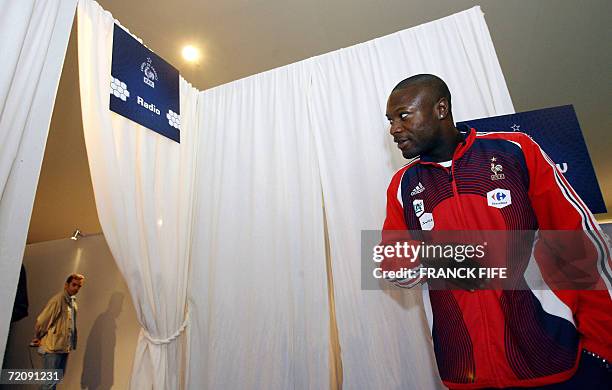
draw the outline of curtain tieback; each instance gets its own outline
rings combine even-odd
[[[168,344],[173,341],[180,336],[180,334],[184,331],[190,320],[190,311],[188,306],[183,323],[181,325],[178,330],[168,337],[163,339],[153,338],[145,328],[141,328],[144,336],[150,343],[157,345]]]

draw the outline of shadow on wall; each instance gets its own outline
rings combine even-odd
[[[42,368],[42,360],[34,348],[27,347],[33,336],[35,320],[51,296],[62,290],[67,275],[73,272],[85,274],[84,285],[77,295],[78,311],[77,327],[79,336],[77,348],[69,355],[66,374],[58,389],[127,389],[129,381],[140,328],[136,318],[136,314],[126,285],[116,266],[103,235],[83,237],[77,241],[65,239],[27,245],[23,261],[27,274],[27,284],[29,303],[28,316],[11,325],[4,362],[4,368]],[[14,385],[5,387],[0,384],[0,389],[39,389],[32,385]]]
[[[81,388],[92,390],[100,390],[109,389],[113,386],[114,372],[114,362],[116,339],[116,321],[122,310],[124,295],[118,292],[114,292],[110,298],[107,310],[99,315],[92,326],[89,336],[87,339],[85,353],[83,360],[83,369],[81,379]]]

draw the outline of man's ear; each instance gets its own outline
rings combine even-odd
[[[438,119],[442,120],[446,118],[449,114],[449,105],[448,100],[444,97],[442,97],[436,104],[435,108]]]

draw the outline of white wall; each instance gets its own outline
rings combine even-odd
[[[13,324],[9,336],[5,358],[5,368],[37,368],[42,368],[42,359],[28,345],[32,338],[35,318],[51,296],[62,289],[66,276],[74,271],[86,275],[85,283],[77,297],[79,308],[77,325],[78,329],[78,343],[77,350],[70,354],[66,376],[61,389],[126,389],[128,385],[139,329],[131,299],[125,283],[116,266],[103,236],[97,235],[73,241],[69,239],[50,241],[29,245],[25,249],[24,264],[27,274],[29,305],[29,316]],[[32,386],[24,386],[23,388],[35,388]]]

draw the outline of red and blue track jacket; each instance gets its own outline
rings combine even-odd
[[[387,192],[387,214],[382,231],[456,230],[583,230],[590,241],[590,251],[607,288],[595,291],[559,290],[478,290],[473,292],[461,290],[430,290],[423,284],[424,308],[429,322],[437,364],[442,381],[451,388],[464,389],[487,387],[540,386],[567,380],[574,374],[583,348],[612,360],[612,302],[610,292],[612,276],[609,244],[589,210],[551,160],[530,137],[522,133],[479,133],[470,128],[455,151],[450,167],[418,158],[403,167],[393,176]],[[487,195],[501,199],[503,207],[491,207]],[[400,280],[395,283],[406,288],[416,285],[417,280]],[[382,263],[383,269],[392,270],[397,267],[390,258]],[[417,217],[414,207],[415,201],[423,208]]]

